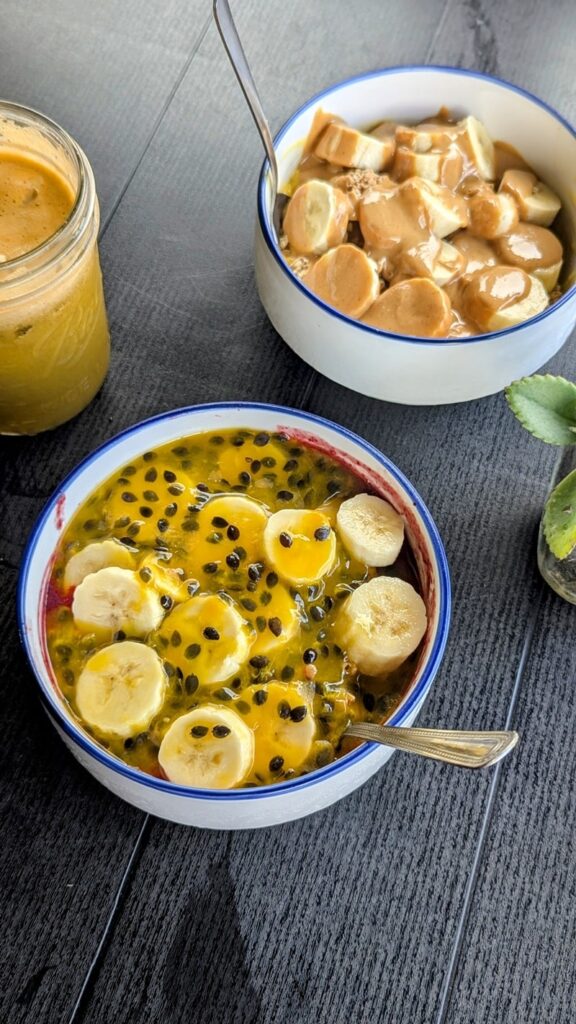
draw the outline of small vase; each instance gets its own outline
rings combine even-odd
[[[538,565],[541,575],[551,588],[561,597],[572,604],[576,604],[576,546],[565,559],[559,559],[552,553],[545,538],[542,519],[540,523],[537,553]],[[561,458],[555,478],[556,485],[576,468],[576,445],[566,448]]]

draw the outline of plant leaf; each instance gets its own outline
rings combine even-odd
[[[562,446],[576,444],[576,385],[562,377],[549,375],[534,375],[514,382],[507,388],[505,393],[509,406],[522,425],[537,438],[549,444]]]
[[[566,558],[576,546],[576,470],[574,470],[559,483],[549,496],[544,509],[543,526],[547,543],[554,556],[560,560]]]

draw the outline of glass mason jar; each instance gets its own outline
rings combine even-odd
[[[539,570],[543,578],[556,593],[570,603],[576,604],[576,549],[575,547],[565,559],[559,559],[553,554],[548,545],[544,533],[542,520],[539,530],[537,554]],[[576,445],[566,448],[562,454],[555,478],[556,485],[576,468]]]
[[[69,216],[57,231],[31,251],[12,259],[0,259],[0,434],[33,434],[56,426],[72,418],[90,402],[103,383],[109,364],[109,338],[97,244],[99,210],[92,171],[84,153],[63,129],[39,113],[15,104],[0,102],[0,154],[29,159],[63,179],[75,198]]]

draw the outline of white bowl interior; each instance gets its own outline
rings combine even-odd
[[[25,560],[21,585],[21,627],[26,647],[45,697],[58,715],[62,716],[96,748],[96,743],[82,728],[60,695],[48,656],[44,626],[44,609],[54,552],[72,517],[91,492],[113,472],[150,448],[202,431],[244,427],[270,431],[282,430],[343,460],[349,468],[361,475],[372,489],[386,497],[406,519],[408,536],[417,560],[429,618],[429,624],[420,661],[413,681],[401,705],[391,720],[399,724],[426,693],[418,694],[418,684],[430,661],[439,662],[443,648],[449,620],[449,586],[441,543],[432,524],[430,530],[423,515],[415,503],[415,494],[394,467],[386,468],[375,451],[336,426],[301,413],[270,407],[219,406],[203,407],[171,413],[137,426],[93,455],[84,466],[75,471],[47,507],[32,538]]]
[[[415,122],[435,113],[444,105],[456,117],[472,114],[482,121],[493,139],[509,143],[521,153],[538,175],[558,193],[563,203],[563,233],[570,249],[563,275],[572,283],[576,262],[576,137],[569,127],[537,100],[511,86],[472,72],[431,67],[427,68],[396,68],[374,73],[330,87],[289,120],[279,135],[277,145],[280,183],[286,182],[297,168],[304,141],[317,109],[325,109],[338,115],[355,127],[367,128],[384,119]],[[267,211],[270,218],[271,196],[268,182]]]

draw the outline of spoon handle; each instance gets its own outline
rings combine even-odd
[[[278,171],[272,136],[233,18],[231,12],[228,0],[214,0],[213,5],[214,18],[224,46],[247,102],[261,137],[271,168],[273,191],[273,196],[278,193]]]
[[[468,768],[482,768],[495,764],[514,748],[519,738],[518,733],[511,731],[469,731],[434,729],[393,727],[371,723],[359,722],[348,725],[345,735],[380,743],[386,746],[425,756],[440,761]]]

